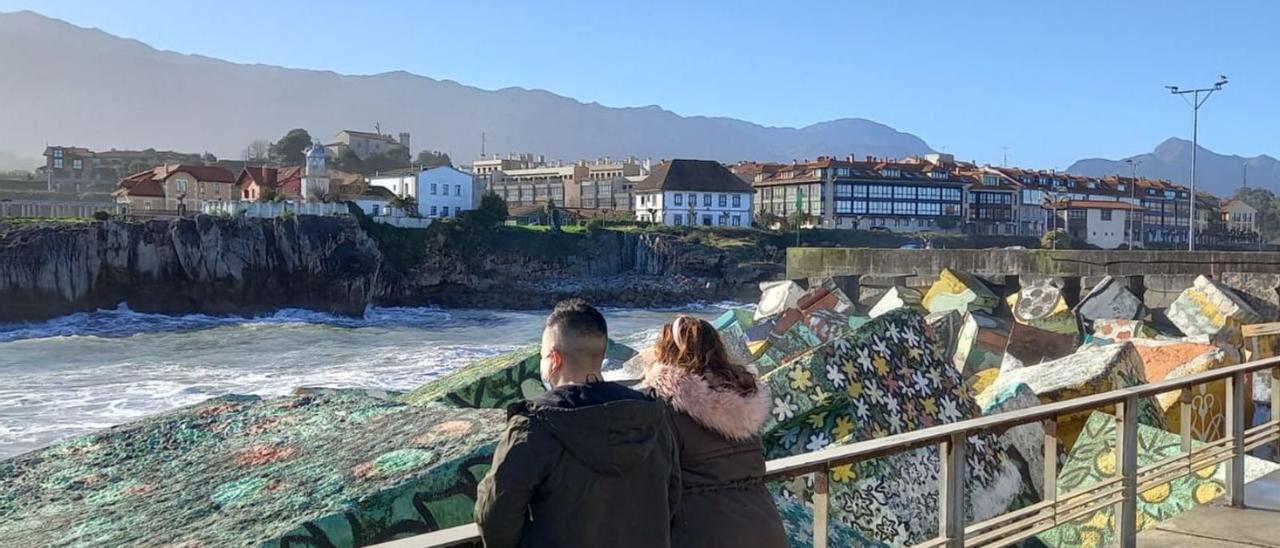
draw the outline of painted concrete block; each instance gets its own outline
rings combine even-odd
[[[1040,278],[1032,281],[1017,292],[1010,295],[1006,300],[1011,310],[1014,322],[1034,327],[1046,331],[1079,337],[1078,323],[1075,316],[1071,311],[1060,288],[1053,278]]]
[[[922,299],[923,306],[930,312],[938,312],[948,310],[957,310],[961,312],[979,311],[991,314],[1000,302],[999,298],[978,278],[970,274],[945,268],[940,273],[939,280],[932,285]]]
[[[438,402],[459,407],[504,409],[508,405],[517,401],[534,398],[545,391],[540,375],[541,352],[539,346],[531,346],[513,352],[477,361],[424,384],[400,399],[406,403],[416,405],[432,402]],[[608,340],[605,367],[609,369],[620,367],[637,354],[634,350],[624,345]]]
[[[1007,370],[1043,363],[1067,356],[1075,352],[1077,348],[1077,340],[1075,335],[1044,330],[1026,324],[1014,322],[1008,336],[1008,343],[1005,349],[1000,369]]]
[[[731,325],[736,324],[744,330],[754,325],[754,314],[751,310],[743,309],[732,309],[725,312],[711,323],[715,329],[719,330]]]
[[[1228,272],[1218,276],[1222,283],[1233,290],[1241,298],[1262,316],[1264,322],[1280,320],[1280,274],[1238,273]]]
[[[1153,383],[1168,379],[1179,378],[1239,363],[1238,355],[1209,344],[1181,341],[1170,341],[1138,339],[1131,341],[1141,358],[1147,381]],[[1206,442],[1216,440],[1224,436],[1226,389],[1226,381],[1222,380],[1193,387],[1191,397],[1191,432],[1193,439]],[[1169,430],[1173,432],[1181,432],[1181,414],[1178,391],[1158,395],[1156,399],[1165,415]]]
[[[755,357],[750,350],[745,330],[754,324],[753,312],[743,309],[733,309],[726,312],[712,322],[728,352],[730,359],[737,363],[745,365],[753,362]]]
[[[1011,325],[1009,321],[979,312],[966,313],[958,334],[953,363],[965,379],[969,379],[983,370],[1001,368],[1004,351],[1008,343]]]
[[[934,344],[934,348],[939,357],[948,361],[952,361],[957,349],[960,331],[964,323],[965,316],[956,310],[951,310],[927,314],[924,319],[927,332]]]
[[[813,348],[761,377],[773,396],[773,408],[763,434],[768,459],[817,450],[835,444],[850,443],[974,417],[980,412],[965,388],[959,374],[949,362],[926,350],[930,345],[921,316],[909,310],[898,310],[874,319],[855,332]],[[937,525],[936,507],[938,459],[936,448],[927,448],[837,468],[832,473],[832,518],[849,526],[874,541],[892,545],[915,544],[935,534]],[[969,516],[990,516],[1006,510],[1024,489],[1018,472],[995,434],[975,435],[967,463],[969,488],[975,494],[968,509]],[[812,487],[801,479],[781,484],[780,495],[809,501]]]
[[[1123,342],[1135,339],[1152,339],[1158,333],[1143,320],[1098,319],[1093,322],[1092,340],[1100,343]]]
[[[1023,383],[1033,390],[1042,403],[1051,403],[1147,383],[1140,356],[1131,342],[1104,346],[1083,348],[1069,356],[1041,364],[1002,372],[990,390],[999,393],[1011,385]],[[1088,417],[1088,411],[1059,417],[1057,427],[1059,438],[1065,448],[1070,449]],[[1144,398],[1139,401],[1139,416],[1142,423],[1165,429],[1166,423],[1162,410],[1154,399]]]
[[[361,546],[470,522],[477,483],[489,466],[494,445],[506,425],[502,410],[461,409],[435,404],[411,406],[356,390],[331,390],[266,400],[253,396],[225,396],[77,438],[0,462],[2,477],[0,535],[6,546]]]
[[[1192,286],[1181,293],[1167,309],[1166,314],[1170,321],[1187,336],[1208,336],[1217,341],[1238,346],[1240,342],[1239,328],[1243,325],[1262,322],[1262,317],[1242,299],[1224,285],[1204,276],[1198,276]]]
[[[762,294],[753,317],[756,321],[776,315],[787,309],[794,308],[799,299],[806,292],[796,283],[789,280],[760,282],[759,286]]]
[[[1132,292],[1128,288],[1123,280],[1107,276],[1097,283],[1079,302],[1074,309],[1075,314],[1083,321],[1088,322],[1103,319],[1136,320],[1145,318],[1148,311],[1142,300]]]
[[[1006,430],[1000,437],[1010,457],[1018,467],[1024,484],[1033,488],[1029,502],[1038,502],[1043,497],[1044,437],[1044,427],[1039,423],[1029,423]],[[980,407],[983,415],[992,415],[1035,407],[1041,404],[1035,392],[1027,385],[1019,383],[1004,385],[999,392],[988,390],[979,393],[975,400]]]
[[[1057,486],[1058,493],[1069,493],[1113,479],[1117,475],[1116,430],[1115,416],[1095,411],[1088,419],[1079,438],[1058,475]],[[1199,505],[1206,504],[1225,493],[1225,467],[1220,464],[1199,470],[1139,493],[1137,505],[1137,527],[1140,532]],[[1116,546],[1114,505],[1109,505],[1093,513],[1040,534],[1037,538],[1052,548]],[[1138,431],[1138,467],[1150,465],[1182,453],[1180,435],[1145,425],[1140,425]],[[1246,456],[1245,475],[1247,482],[1279,469],[1280,465]]]
[[[868,316],[872,318],[878,317],[890,311],[902,308],[908,308],[923,312],[924,308],[922,302],[923,296],[918,289],[901,286],[893,286],[876,302],[868,312]]]

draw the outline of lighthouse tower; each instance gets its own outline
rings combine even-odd
[[[315,202],[327,198],[330,190],[330,184],[326,166],[324,146],[316,142],[305,151],[305,162],[303,174],[301,180],[301,196],[304,201]]]

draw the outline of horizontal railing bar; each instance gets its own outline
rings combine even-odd
[[[948,539],[940,536],[915,545],[911,548],[937,548],[946,546]]]
[[[1139,468],[1138,473],[1138,480],[1145,480],[1144,476],[1156,475],[1166,472],[1164,468],[1172,468],[1175,470],[1184,470],[1191,460],[1191,455],[1187,453],[1181,453],[1149,465]]]
[[[1068,512],[1090,504],[1097,500],[1116,494],[1122,494],[1124,488],[1121,484],[1113,487],[1105,489],[1101,489],[1065,499],[1060,499],[1058,504],[1054,506],[1057,513]]]
[[[1021,518],[1030,514],[1036,514],[1046,510],[1052,510],[1056,501],[1048,500],[1050,501],[1044,501],[985,520],[981,522],[969,525],[966,529],[966,538],[979,535],[983,533],[987,530]]]
[[[480,541],[480,535],[479,530],[475,523],[450,528],[378,544],[371,548],[445,548]]]
[[[997,528],[977,534],[971,535],[966,531],[966,544],[981,545],[1013,535],[1019,534],[1023,531],[1045,521],[1052,523],[1055,515],[1052,505],[1041,509],[1037,512]]]

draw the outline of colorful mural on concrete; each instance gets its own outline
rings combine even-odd
[[[1078,321],[1068,306],[1056,279],[1050,278],[1040,278],[1032,280],[1017,292],[1010,295],[1006,299],[1015,322],[1058,334],[1071,335],[1074,339],[1079,337]]]
[[[1183,377],[1238,363],[1239,359],[1234,353],[1209,344],[1175,340],[1159,340],[1138,339],[1131,341],[1140,356],[1148,383]],[[1220,439],[1224,434],[1226,382],[1222,381],[1197,385],[1191,389],[1191,432],[1193,439],[1206,442]],[[1176,391],[1158,395],[1157,400],[1165,415],[1169,431],[1181,432],[1180,394]]]
[[[944,268],[940,274],[939,280],[932,285],[922,299],[922,303],[929,312],[938,312],[948,310],[957,310],[961,312],[979,311],[991,314],[1000,303],[999,298],[980,280],[975,275]]]
[[[1029,504],[1042,500],[1043,489],[1044,445],[1044,427],[1039,423],[1031,423],[1011,428],[1000,434],[1000,438],[1012,460],[1017,464],[1024,485],[1033,489],[1026,492],[1024,503]],[[1038,397],[1026,384],[1006,385],[997,393],[988,389],[974,398],[984,416],[1030,408],[1040,405]]]
[[[1000,367],[1003,371],[1038,364],[1067,356],[1075,352],[1077,345],[1076,335],[1049,331],[1014,321],[1007,337],[1008,341]]]
[[[1147,309],[1140,298],[1130,291],[1123,280],[1107,276],[1098,282],[1080,301],[1073,310],[1081,321],[1088,323],[1101,319],[1135,320],[1144,318],[1147,314]]]
[[[467,523],[471,518],[476,484],[489,466],[493,446],[505,424],[502,411],[452,408],[436,404],[410,406],[357,390],[333,390],[266,400],[251,396],[225,396],[70,440],[0,462],[0,535],[6,546],[358,546]]]
[[[1005,349],[1009,341],[1009,332],[1012,324],[1007,320],[979,312],[971,312],[964,315],[964,320],[957,335],[956,348],[953,358],[953,363],[965,379],[969,379],[986,369],[1000,369]]]
[[[1115,478],[1117,473],[1115,416],[1095,411],[1088,419],[1076,443],[1058,475],[1057,489],[1058,493],[1069,493]],[[1225,493],[1224,482],[1225,470],[1219,465],[1199,470],[1138,494],[1137,529],[1141,531],[1201,504],[1207,503]],[[1056,527],[1039,535],[1039,540],[1054,548],[1114,546],[1114,506],[1108,506],[1074,522]],[[1181,453],[1181,439],[1179,435],[1140,424],[1138,434],[1138,467],[1150,465]],[[1246,482],[1280,468],[1275,464],[1246,456]]]
[[[531,399],[543,393],[545,388],[541,380],[539,367],[541,356],[540,347],[532,346],[517,351],[474,362],[447,375],[428,382],[401,398],[403,402],[415,405],[437,402],[464,408],[480,408],[503,409],[508,405],[524,399]],[[605,361],[623,364],[636,356],[636,351],[609,339]]]
[[[1239,331],[1241,325],[1262,322],[1262,317],[1242,299],[1224,285],[1204,276],[1198,276],[1191,287],[1183,291],[1175,301],[1169,305],[1166,314],[1170,321],[1186,336],[1208,336],[1219,343],[1238,346],[1242,343]]]
[[[832,445],[871,439],[977,416],[979,412],[954,366],[927,349],[930,345],[921,315],[908,310],[895,310],[865,324],[857,331],[819,346],[787,362],[761,378],[775,398],[772,413],[765,426],[766,457],[775,458],[817,450]],[[936,532],[936,510],[938,455],[934,447],[837,468],[832,473],[832,516],[872,539],[892,545],[920,542]],[[973,437],[967,464],[971,492],[981,494],[970,501],[969,515],[982,519],[1006,510],[1022,491],[1021,477],[997,436],[987,434]],[[808,500],[811,494],[805,479],[782,484],[780,495]]]
[[[872,306],[868,313],[869,317],[874,318],[896,309],[903,308],[910,308],[919,312],[925,312],[922,303],[923,296],[918,289],[901,286],[893,286]]]
[[[1089,342],[1107,343],[1112,342],[1122,342],[1134,339],[1149,339],[1155,337],[1157,332],[1144,321],[1140,320],[1099,319],[1093,321],[1093,332]]]

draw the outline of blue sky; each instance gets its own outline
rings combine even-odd
[[[1191,111],[1180,99],[1168,95],[1163,85],[1208,85],[1222,72],[1232,83],[1201,110],[1201,144],[1222,153],[1280,155],[1280,32],[1280,2],[1084,1],[822,2],[815,1],[729,2],[651,0],[646,2],[534,1],[205,1],[158,2],[137,0],[0,0],[0,11],[28,9],[167,49],[245,62],[363,74],[401,70],[489,89],[513,86],[544,89],[584,101],[613,106],[659,105],[680,114],[731,116],[767,125],[800,126],[841,117],[864,117],[920,136],[936,149],[981,162],[999,163],[1007,145],[1010,164],[1060,169],[1083,157],[1117,157],[1149,151],[1168,136],[1190,137]]]

